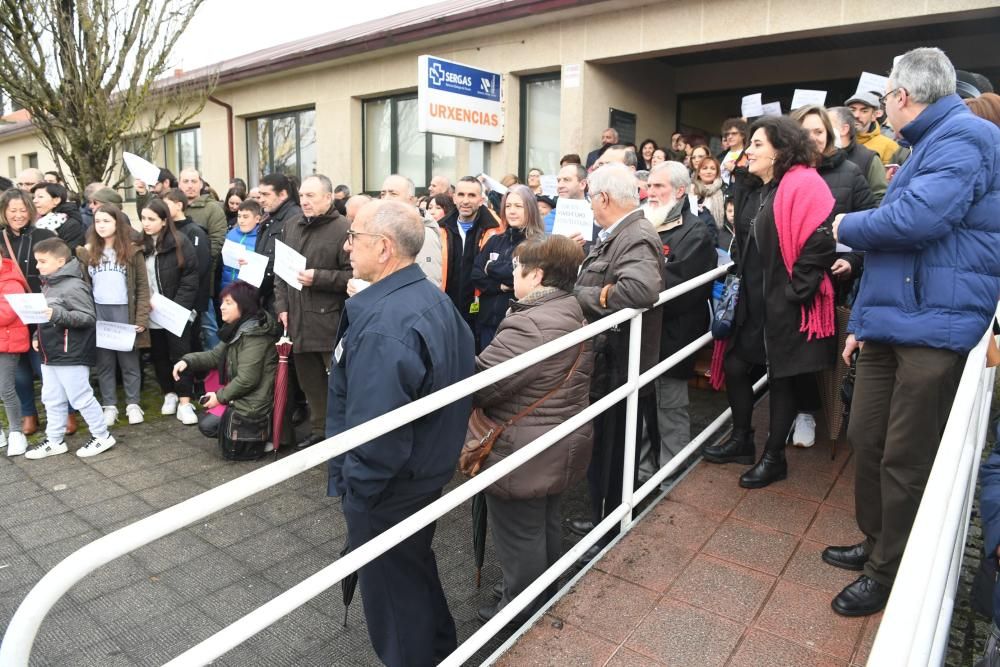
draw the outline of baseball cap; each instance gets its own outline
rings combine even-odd
[[[877,93],[870,91],[857,91],[854,95],[845,101],[844,105],[848,106],[855,102],[859,102],[873,108],[880,108],[879,97]]]

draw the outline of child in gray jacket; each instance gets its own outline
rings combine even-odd
[[[89,379],[90,369],[96,363],[96,311],[91,291],[83,280],[79,261],[73,257],[69,248],[61,239],[52,238],[36,243],[34,252],[48,309],[49,322],[39,324],[33,346],[42,355],[42,398],[46,411],[46,442],[24,453],[27,459],[39,459],[69,451],[64,439],[69,405],[76,407],[88,424],[93,439],[75,452],[80,457],[95,456],[114,446],[117,441],[109,434],[100,405],[95,398]]]

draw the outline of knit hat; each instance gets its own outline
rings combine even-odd
[[[91,198],[94,201],[105,204],[113,204],[117,206],[121,206],[123,202],[123,198],[114,190],[108,187],[103,187],[94,193]]]

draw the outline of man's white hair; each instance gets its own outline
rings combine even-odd
[[[897,59],[890,74],[890,88],[904,88],[913,101],[922,104],[931,104],[944,97],[956,93],[956,74],[954,66],[942,50],[935,47],[922,47],[911,50]]]
[[[670,185],[675,191],[689,188],[692,182],[689,171],[682,163],[674,161],[667,161],[655,166],[648,172],[652,175],[661,172],[668,172]]]
[[[392,179],[401,179],[407,184],[408,190],[405,194],[410,197],[415,196],[416,190],[415,184],[412,179],[407,176],[400,174],[392,174],[387,177],[385,183]]]
[[[592,172],[588,178],[589,190],[592,197],[605,192],[618,206],[633,208],[638,206],[639,200],[637,183],[633,172],[622,163],[609,163]]]

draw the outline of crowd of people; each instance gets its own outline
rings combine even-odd
[[[0,291],[45,294],[48,322],[27,325],[0,299],[0,395],[8,416],[7,453],[37,459],[64,453],[78,411],[93,437],[76,455],[95,456],[115,445],[120,376],[128,423],[141,423],[142,364],[150,363],[164,399],[160,411],[217,439],[227,458],[257,459],[279,443],[306,448],[628,307],[642,309],[639,369],[644,372],[706,332],[726,291],[734,304],[727,332],[714,345],[712,383],[725,389],[733,414],[732,435],[703,451],[706,462],[746,464],[738,484],[755,490],[800,472],[788,470],[785,446],[814,446],[821,399],[817,377],[837,363],[856,364],[856,386],[847,437],[857,456],[857,519],[866,541],[824,550],[826,563],[864,573],[833,600],[834,611],[849,616],[872,614],[884,607],[967,353],[986,330],[1000,295],[1000,156],[1000,96],[984,91],[963,102],[956,94],[956,70],[938,49],[915,49],[896,60],[885,91],[859,91],[839,107],[804,106],[787,115],[729,119],[721,126],[722,152],[714,154],[705,141],[676,132],[667,143],[621,144],[613,127],[603,131],[598,149],[561,159],[554,197],[542,192],[542,169],[529,168],[527,179],[434,176],[423,198],[407,174],[391,174],[375,199],[316,173],[299,182],[281,173],[265,174],[252,190],[235,178],[221,199],[195,169],[161,170],[156,183],[136,182],[138,221],[128,220],[118,193],[100,183],[86,186],[81,203],[51,174],[26,169],[0,198]],[[487,470],[623,384],[628,376],[628,322],[329,461],[329,495],[341,497],[352,549],[439,498],[460,456],[476,456]],[[621,503],[628,413],[624,399],[485,490],[489,521],[503,578],[480,618],[490,620],[561,556],[561,494],[586,477],[591,513],[568,522],[572,531],[586,534]],[[361,592],[375,650],[386,664],[435,664],[454,650],[456,637],[431,548],[434,522],[360,570]],[[648,479],[690,442],[688,385],[695,365],[691,355],[639,391],[636,480]],[[296,442],[293,429],[271,434],[278,338],[291,339],[288,424],[309,423],[309,435]],[[593,233],[554,234],[560,201],[587,201],[593,214]],[[661,292],[714,269],[730,257],[735,263],[724,285],[707,284],[653,309]],[[770,383],[768,430],[760,455],[753,427],[754,382],[766,372]],[[97,347],[98,322],[134,328],[135,346],[126,351]],[[225,244],[268,258],[259,286],[240,279],[247,261],[226,262]],[[306,258],[294,281],[275,274],[279,242]],[[180,334],[156,322],[164,299],[191,313]],[[25,436],[39,428],[33,382],[40,375],[46,418],[45,441],[29,450]],[[837,307],[851,308],[846,349],[837,349]],[[486,441],[469,419],[493,424]],[[543,594],[517,617],[523,620],[547,600]],[[590,560],[614,535],[608,534],[583,557]],[[90,388],[93,368],[100,400]]]

